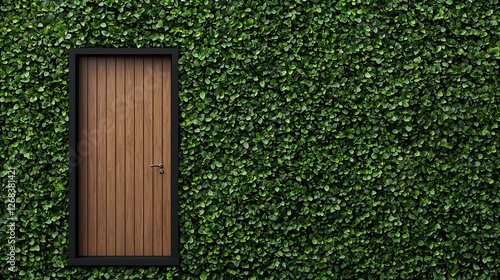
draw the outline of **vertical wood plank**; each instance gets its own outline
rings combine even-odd
[[[143,116],[144,112],[143,110],[144,106],[143,83],[143,57],[135,57],[135,137],[135,158],[134,162],[136,163],[135,173],[135,199],[134,197],[135,205],[135,215],[134,224],[135,238],[134,242],[135,250],[135,255],[140,256],[144,255],[143,240],[144,229],[143,218],[143,198],[144,170],[149,169],[148,165],[144,165],[144,158],[143,153],[144,143],[143,128],[144,130]]]
[[[89,256],[97,256],[97,184],[97,155],[96,151],[97,145],[97,96],[97,72],[96,57],[88,57],[88,79],[87,83],[88,95],[88,136],[89,150],[87,171],[88,175],[88,236],[87,252]]]
[[[87,110],[88,109],[87,102],[87,98],[88,94],[87,89],[87,57],[80,57],[78,64],[78,113],[79,111],[78,120],[79,131],[78,140],[78,153],[80,164],[78,167],[79,172],[78,179],[79,180],[78,185],[78,235],[79,236],[78,243],[79,256],[87,256],[88,227],[87,214],[88,209],[87,204],[87,167],[89,147],[88,143]]]
[[[170,57],[110,57],[106,58],[82,57],[79,64],[79,123],[80,131],[78,147],[79,154],[82,159],[79,171],[79,256],[114,256],[171,256],[171,61]],[[165,174],[160,174],[158,168],[149,168],[149,165],[163,163]]]
[[[135,163],[134,158],[135,140],[134,133],[135,135],[134,118],[135,111],[134,109],[135,105],[134,94],[134,57],[125,57],[125,92],[126,99],[125,103],[126,112],[125,116],[126,120],[125,131],[125,175],[126,179],[125,198],[125,227],[126,231],[125,235],[126,249],[125,255],[132,256],[135,254],[134,249],[134,214],[134,199],[135,191],[134,187],[135,183]]]
[[[106,166],[107,186],[106,201],[107,205],[106,220],[106,255],[112,256],[115,255],[115,237],[116,239],[115,222],[116,219],[115,214],[115,168],[115,110],[115,57],[109,57],[105,59],[107,64],[105,73],[107,84],[107,114],[106,121],[107,119],[106,128],[106,157],[107,161]]]
[[[165,172],[163,178],[163,195],[162,199],[163,203],[163,250],[162,255],[167,256],[171,256],[171,61],[170,57],[163,57],[162,62],[163,62],[162,69],[163,78],[162,99],[163,123],[162,121],[163,141],[163,159],[165,167]]]
[[[155,164],[165,163],[163,158],[162,149],[163,146],[162,123],[164,119],[162,107],[162,90],[163,86],[162,73],[162,59],[156,56],[153,60],[153,159]],[[163,245],[162,241],[163,229],[162,223],[163,221],[162,217],[163,207],[162,200],[163,196],[162,191],[162,181],[163,175],[158,172],[160,171],[156,168],[153,174],[153,244],[153,256],[160,256],[162,253]]]
[[[149,168],[149,165],[157,163],[153,161],[153,137],[152,133],[153,115],[152,116],[153,110],[152,101],[153,93],[152,78],[153,72],[152,57],[144,57],[144,87],[143,85],[144,93],[144,149],[144,165],[148,167],[144,174],[144,179],[143,192],[144,198],[143,202],[144,212],[144,234],[143,238],[144,245],[143,247],[145,256],[151,256],[153,253],[153,205],[152,178],[156,168]]]
[[[125,229],[126,231],[125,222],[125,88],[124,57],[116,57],[116,119],[116,143],[115,147],[116,153],[115,171],[116,177],[116,183],[115,187],[116,197],[116,221],[115,219],[116,227],[116,256],[125,256]]]
[[[99,57],[97,60],[97,111],[97,145],[96,149],[97,157],[97,208],[96,212],[97,216],[97,255],[102,256],[106,255],[106,219],[107,205],[106,188],[107,181],[106,166],[106,156],[107,152],[106,141],[106,112],[107,108],[106,87],[106,58]]]

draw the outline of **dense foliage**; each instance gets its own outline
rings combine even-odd
[[[7,201],[8,167],[16,168],[17,203],[16,272],[7,271],[8,212],[2,202],[1,279],[172,279],[348,279],[352,278],[375,279],[495,279],[500,274],[500,128],[500,34],[498,0],[470,1],[460,0],[410,1],[387,0],[317,1],[283,0],[253,1],[197,0],[175,1],[5,1],[0,7],[0,133],[1,201]],[[179,87],[181,120],[180,125],[180,266],[163,268],[76,268],[65,265],[68,251],[68,50],[72,47],[172,47],[180,49]]]

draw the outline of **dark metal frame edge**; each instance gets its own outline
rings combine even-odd
[[[178,49],[172,48],[71,48],[69,53],[69,154],[69,243],[68,266],[172,266],[179,265],[178,249],[179,243],[178,204],[178,159],[179,139],[178,108],[179,104],[178,95]],[[172,65],[171,66],[172,82],[171,95],[171,164],[171,211],[172,215],[171,220],[171,256],[166,257],[140,256],[79,257],[77,248],[78,232],[77,218],[78,200],[77,196],[78,182],[76,169],[79,160],[77,150],[78,129],[77,120],[78,115],[77,98],[78,94],[76,84],[78,79],[77,72],[77,61],[79,56],[91,56],[97,56],[171,56]]]

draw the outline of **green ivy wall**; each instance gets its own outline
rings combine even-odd
[[[410,279],[496,279],[500,273],[500,66],[499,0],[469,1],[461,0],[405,1],[392,0],[312,1],[289,0],[245,1],[210,0],[162,1],[105,1],[5,1],[0,6],[0,75],[1,257],[1,279]],[[67,266],[68,240],[68,52],[71,47],[172,47],[180,49],[179,89],[180,101],[180,266],[164,268],[76,268]],[[16,168],[17,221],[16,226],[16,272],[9,272],[7,239],[9,234],[7,205],[8,167]]]

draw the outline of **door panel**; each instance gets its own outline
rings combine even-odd
[[[163,139],[164,143],[163,150],[163,159],[171,159],[171,151],[170,147],[172,146],[171,137],[165,137],[171,135],[171,115],[164,110],[162,119],[164,120],[163,125]],[[171,255],[171,242],[167,242],[167,240],[171,240],[171,231],[170,227],[171,223],[171,213],[164,210],[162,214],[163,224],[163,253],[167,255]],[[163,108],[171,108],[171,75],[168,74],[163,76],[163,85],[162,83],[163,91]],[[171,191],[162,191],[164,205],[163,209],[171,209]],[[165,57],[162,61],[163,64],[162,69],[165,73],[171,73],[171,57]],[[171,170],[172,166],[171,160],[167,160],[163,162],[165,170]],[[171,182],[171,173],[167,171],[164,175],[163,181],[164,180]]]
[[[80,163],[77,170],[78,184],[78,256],[171,256],[171,238],[171,117],[171,58],[166,56],[82,56],[78,59],[78,101],[79,114],[78,123],[79,131],[77,140]],[[164,173],[160,175],[160,168],[150,168],[151,164],[163,164]]]
[[[97,207],[95,212],[97,221],[97,255],[106,255],[107,227],[107,186],[108,180],[106,170],[107,172],[107,156],[108,148],[106,139],[107,137],[107,122],[106,113],[108,109],[107,98],[107,88],[106,84],[107,80],[106,71],[106,58],[96,59],[96,75],[97,79],[96,98],[96,111],[97,109],[96,119],[97,131],[100,132],[96,134],[97,140],[97,146],[95,147],[97,176],[96,185],[97,194],[96,195]]]
[[[163,232],[162,225],[162,188],[161,181],[163,176],[153,176],[153,243],[153,256],[159,256],[162,252],[162,236]],[[158,118],[163,119],[162,84],[162,77],[159,77],[153,74],[153,123]],[[161,123],[160,126],[153,126],[153,148],[152,155],[153,159],[152,162],[156,164],[163,164],[162,155],[162,150],[163,146],[161,142],[163,138],[163,127]],[[162,73],[162,60],[153,60],[153,73]],[[159,171],[155,170],[156,174]]]
[[[153,123],[153,110],[152,101],[153,96],[152,87],[153,77],[152,66],[152,58],[147,56],[144,60],[144,123]],[[144,233],[143,237],[144,251],[144,255],[153,255],[153,250],[152,238],[153,236],[153,211],[152,207],[144,207]],[[150,173],[154,170],[149,171],[145,171],[144,182],[144,202],[148,202],[150,206],[153,199],[152,189],[153,179]],[[144,126],[144,147],[145,151],[153,151],[153,139],[152,137],[153,133],[152,126]],[[151,153],[144,153],[145,164],[154,164]]]
[[[143,70],[144,66],[142,57],[135,57],[134,63],[135,75],[134,85],[135,91],[135,110],[134,114],[135,118],[135,151],[144,151],[144,125],[143,127],[144,119],[144,81]],[[143,193],[143,188],[137,187],[135,189],[135,197],[134,201],[135,205],[134,210],[134,234],[135,254],[140,255],[144,255],[144,225],[143,220],[144,214],[144,206],[143,202],[144,198]],[[144,176],[145,170],[142,168],[137,168],[135,175],[135,186],[144,185]],[[136,152],[134,162],[139,165],[148,166],[148,162],[145,161],[144,154],[140,152]]]
[[[106,118],[106,146],[107,150],[106,155],[106,174],[113,174],[110,176],[106,176],[107,181],[106,186],[106,201],[107,205],[106,210],[106,255],[116,255],[116,222],[108,222],[116,219],[116,177],[115,173],[116,149],[116,124],[115,116],[116,110],[116,57],[108,57],[106,60],[106,98],[106,107],[108,108]]]
[[[124,149],[125,155],[125,205],[124,209],[125,213],[125,256],[134,256],[134,219],[135,205],[134,201],[135,189],[135,172],[136,172],[134,159],[135,137],[134,125],[135,121],[134,109],[135,103],[134,72],[134,57],[125,57],[125,100],[124,104],[125,110],[125,145]],[[144,165],[140,165],[137,169],[143,169]],[[136,151],[139,152],[149,152],[147,151]]]
[[[116,216],[114,220],[111,218],[109,222],[114,224],[115,230],[115,236],[110,235],[111,243],[115,238],[115,255],[120,256],[125,256],[125,234],[126,230],[125,223],[125,179],[125,155],[124,151],[125,141],[125,88],[124,84],[125,76],[125,62],[124,57],[116,57],[115,71],[116,75],[115,87],[116,91],[115,94],[116,98],[115,109],[115,127],[110,129],[110,134],[115,133],[115,153],[114,174],[116,183],[115,188],[115,210]]]
[[[86,97],[79,98],[78,106],[79,118],[80,137],[84,140],[78,142],[77,151],[81,161],[78,167],[79,174],[79,182],[78,195],[79,201],[78,206],[79,220],[84,222],[79,223],[79,232],[78,247],[81,255],[88,255],[88,225],[88,214],[87,207],[88,203],[87,196],[88,182],[87,178],[88,174],[87,169],[87,161],[83,162],[83,158],[88,160],[88,148],[87,143],[88,141],[86,133],[88,130],[88,101],[87,75],[88,61],[87,57],[81,57],[78,66],[79,77],[78,86],[81,92],[86,93]]]
[[[87,164],[87,229],[88,231],[87,254],[91,256],[97,255],[97,201],[97,170],[96,166],[97,152],[97,96],[96,89],[97,85],[96,61],[96,57],[89,57],[87,63],[87,103],[87,130],[82,132],[84,138],[86,134],[87,148],[87,157],[82,158],[82,164]],[[82,94],[81,98],[85,98],[84,94]]]

